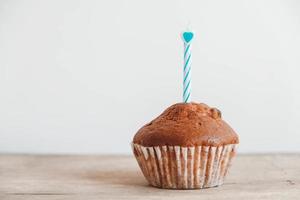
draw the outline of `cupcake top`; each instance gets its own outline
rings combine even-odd
[[[226,122],[222,120],[221,113],[217,108],[211,108],[205,104],[201,103],[177,103],[168,108],[158,117],[142,127],[134,136],[133,143],[142,145],[143,146],[162,146],[166,145],[175,146],[220,146],[228,144],[235,144],[239,143],[238,135],[234,131]]]

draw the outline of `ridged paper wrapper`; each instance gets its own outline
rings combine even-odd
[[[145,147],[141,145],[132,143],[133,152],[142,171],[142,172],[150,185],[161,188],[178,189],[196,189],[213,187],[222,185],[225,177],[231,164],[232,159],[235,155],[237,145],[231,144],[217,147],[209,146],[196,146],[192,147],[170,146],[163,146]]]

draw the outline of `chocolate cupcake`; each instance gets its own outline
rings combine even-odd
[[[226,122],[222,120],[221,113],[218,109],[210,107],[202,103],[177,103],[168,108],[158,117],[142,127],[134,136],[132,145],[134,154],[143,173],[148,182],[153,186],[161,188],[182,189],[190,189],[214,187],[222,184],[227,173],[232,160],[236,152],[236,147],[239,141],[237,134],[234,131]]]

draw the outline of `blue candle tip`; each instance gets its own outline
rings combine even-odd
[[[193,38],[194,34],[193,32],[184,32],[182,35],[183,39],[185,43],[189,43]]]

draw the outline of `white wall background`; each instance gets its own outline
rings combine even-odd
[[[48,1],[29,0],[25,1],[1,0],[0,5],[0,153],[131,153],[129,144],[138,128],[158,115],[169,105],[181,101],[182,88],[182,42],[179,35],[186,27],[189,20],[192,29],[196,34],[193,44],[193,90],[192,97],[194,101],[204,102],[221,110],[225,119],[240,134],[240,152],[285,152],[300,151],[300,73],[300,2],[296,0],[276,1],[244,1],[240,0],[218,1],[140,0],[80,1],[76,0]]]

